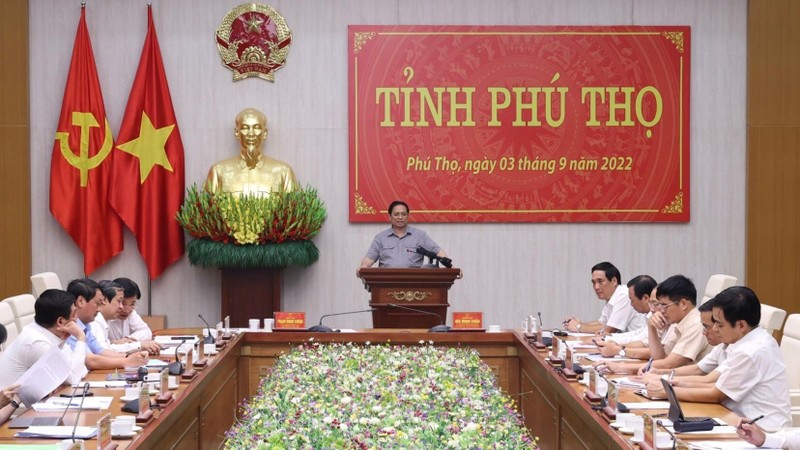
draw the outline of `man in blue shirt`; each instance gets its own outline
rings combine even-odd
[[[76,316],[76,322],[86,335],[86,344],[90,351],[86,355],[85,364],[90,370],[99,369],[112,369],[130,367],[139,367],[145,365],[148,360],[148,353],[144,351],[133,352],[127,355],[108,349],[104,349],[93,334],[89,325],[98,313],[98,308],[106,302],[97,282],[87,278],[72,280],[67,287],[67,291],[75,296]],[[74,348],[76,340],[71,336],[66,342]]]

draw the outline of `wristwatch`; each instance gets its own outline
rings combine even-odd
[[[618,356],[623,357],[627,356],[626,355],[625,346],[621,346],[620,350],[618,354]]]
[[[580,332],[582,327],[582,323],[579,322],[576,327],[578,333],[579,332]]]

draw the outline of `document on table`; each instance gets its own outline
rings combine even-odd
[[[76,387],[81,388],[88,382],[90,388],[120,388],[129,387],[130,383],[124,380],[106,380],[104,381],[82,381],[79,383],[73,385],[72,387]]]
[[[67,375],[70,371],[69,362],[59,347],[54,346],[31,366],[16,382],[20,385],[18,396],[25,406],[29,408],[54,390],[65,381]]]
[[[652,401],[648,402],[628,402],[624,403],[627,408],[631,410],[658,409],[661,410],[667,410],[670,406],[668,401]]]
[[[639,362],[644,364],[646,362],[636,359],[616,356],[614,357],[604,357],[599,354],[589,354],[584,356],[591,361],[596,362],[602,360],[608,360],[618,362]]]
[[[769,450],[778,450],[774,449],[755,446],[744,441],[732,441],[734,440],[726,441],[716,441],[710,440],[708,441],[690,441],[689,444],[692,449],[703,450],[708,450],[747,449],[752,449],[757,448]]]
[[[588,333],[572,332],[568,332],[568,335],[572,337],[585,337],[596,336],[596,333]]]
[[[615,378],[610,380],[618,386],[622,387],[642,389],[646,387],[645,383],[637,382],[632,380],[628,377],[623,377],[619,378]]]
[[[150,359],[146,364],[147,367],[163,367],[168,366],[169,363],[166,362],[158,359]]]
[[[76,427],[70,426],[31,426],[24,430],[16,433],[13,437],[30,438],[44,438],[65,439],[73,437],[73,432],[76,439],[89,439],[97,435],[97,427],[81,426]]]
[[[65,408],[70,409],[76,409],[80,408],[82,397],[74,397],[70,398],[64,397],[50,397],[44,402],[34,403],[32,406],[34,410],[38,412],[53,411],[63,411]],[[83,404],[82,408],[85,410],[108,410],[114,398],[110,396],[93,396],[83,398]]]

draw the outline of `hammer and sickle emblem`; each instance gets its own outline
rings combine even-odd
[[[79,153],[76,155],[70,147],[68,142],[69,136],[69,132],[56,132],[56,138],[60,144],[60,149],[63,156],[68,163],[80,171],[80,186],[85,188],[88,184],[88,171],[99,166],[109,154],[113,146],[113,140],[109,122],[105,119],[105,136],[104,141],[99,151],[93,156],[89,157],[89,135],[91,127],[100,127],[97,121],[92,113],[72,111],[72,124],[81,128]]]

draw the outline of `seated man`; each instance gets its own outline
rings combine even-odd
[[[742,417],[766,416],[759,423],[769,429],[791,427],[790,401],[786,371],[781,352],[775,338],[759,326],[761,305],[755,293],[747,287],[735,286],[724,290],[714,298],[713,311],[713,331],[717,333],[722,343],[728,345],[724,368],[714,385],[703,383],[675,386],[675,392],[679,399],[692,402],[720,403]]]
[[[112,320],[117,318],[119,312],[122,308],[123,288],[118,284],[112,281],[107,280],[103,280],[98,283],[105,302],[99,308],[99,312],[94,321],[90,324],[93,334],[102,348],[109,348],[114,351],[124,353],[129,353],[141,349],[146,351],[150,354],[159,354],[161,346],[153,341],[137,341],[115,344],[109,341],[108,333],[109,327],[107,321]]]
[[[645,364],[635,363],[608,363],[606,369],[616,373],[627,373],[646,372],[652,368],[661,369],[670,369],[686,365],[699,360],[712,350],[703,334],[703,329],[700,319],[700,315],[696,308],[696,289],[691,280],[681,275],[674,275],[663,282],[656,288],[657,305],[656,310],[648,321],[649,345],[652,359]],[[659,335],[659,330],[674,323],[674,329],[666,335],[663,342]]]
[[[564,324],[567,330],[574,332],[595,332],[602,334],[636,330],[645,325],[644,315],[637,312],[631,305],[628,294],[628,288],[620,285],[621,276],[619,270],[609,262],[601,262],[592,267],[592,284],[598,299],[605,302],[600,318],[594,322],[583,323],[578,317],[569,317],[565,319]]]
[[[0,356],[0,386],[10,386],[43,356],[54,347],[60,348],[64,358],[68,361],[70,372],[63,374],[66,383],[78,383],[88,372],[84,363],[86,352],[86,337],[75,321],[75,296],[61,290],[48,289],[36,300],[34,322],[24,327],[19,335]],[[7,419],[16,408],[11,403],[0,410],[0,418]],[[65,340],[71,336],[77,341],[73,349],[64,344]]]
[[[708,300],[697,308],[700,313],[704,336],[713,349],[696,364],[691,364],[673,369],[653,369],[644,376],[648,391],[648,397],[667,398],[660,380],[662,375],[668,374],[673,378],[672,385],[679,386],[683,384],[696,382],[713,383],[718,379],[721,372],[725,370],[724,363],[727,356],[727,344],[722,344],[717,334],[712,330],[713,324],[712,314],[713,300]]]
[[[112,342],[117,344],[146,341],[152,340],[152,331],[137,312],[137,302],[141,297],[141,293],[137,284],[133,281],[127,278],[118,278],[113,281],[123,287],[122,309],[118,312],[118,318],[108,321],[109,329],[109,338]]]
[[[754,445],[761,447],[792,450],[800,450],[800,429],[782,430],[772,433],[767,433],[759,426],[746,419],[740,419],[737,428],[737,433],[739,437]]]
[[[149,359],[146,351],[140,351],[128,355],[108,349],[104,349],[98,342],[89,325],[96,317],[99,307],[104,304],[104,299],[97,283],[89,278],[72,280],[66,290],[75,296],[75,313],[77,317],[76,322],[86,335],[86,344],[90,351],[86,353],[86,365],[90,370],[101,369],[112,369],[130,367],[139,367],[145,365]],[[75,346],[75,340],[71,338],[66,341],[71,346]]]
[[[647,360],[650,356],[650,351],[647,345],[648,337],[648,327],[642,327],[636,330],[620,333],[613,333],[605,336],[604,340],[593,339],[600,349],[601,355],[605,357],[619,356],[637,359]],[[645,318],[649,319],[651,313],[651,293],[654,300],[657,283],[650,275],[639,275],[630,280],[627,284],[629,297],[631,305],[637,313],[645,314]]]

